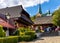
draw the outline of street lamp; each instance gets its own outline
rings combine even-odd
[[[9,22],[10,17],[9,13],[6,13],[7,25]],[[6,35],[7,36],[9,36],[9,28],[7,26]]]

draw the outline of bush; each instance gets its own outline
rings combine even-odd
[[[17,29],[19,30],[19,41],[30,41],[36,38],[35,31],[34,31],[29,28],[21,28]]]
[[[0,39],[0,43],[18,43],[18,37],[16,36],[11,36],[9,37],[1,37]]]
[[[19,36],[19,41],[30,41],[31,37],[32,36],[26,35],[22,36]]]
[[[5,37],[6,35],[5,31],[4,31],[2,26],[0,24],[0,37]]]
[[[27,35],[30,35],[31,40],[35,39],[36,38],[35,31],[29,31],[24,33]]]
[[[31,32],[25,34],[21,34],[19,37],[19,41],[31,41],[36,38],[35,33],[34,35],[31,31],[32,34],[29,33]]]

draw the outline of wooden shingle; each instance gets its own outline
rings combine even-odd
[[[52,16],[46,16],[44,17],[39,17],[35,19],[34,24],[51,24],[52,22]]]

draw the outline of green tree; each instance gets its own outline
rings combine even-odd
[[[47,16],[47,13],[44,13],[43,15],[42,13],[42,17]]]
[[[34,21],[36,17],[36,15],[35,15],[31,17],[31,20]]]
[[[52,15],[53,15],[52,19],[52,23],[55,25],[60,27],[60,7],[59,9],[55,11]]]
[[[4,31],[2,26],[0,24],[0,37],[5,37],[6,35],[5,31]]]
[[[42,14],[43,17],[49,15],[47,14],[51,14],[49,9],[46,13]]]

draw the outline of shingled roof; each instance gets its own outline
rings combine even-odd
[[[34,24],[52,24],[52,16],[47,16],[43,17],[40,17],[35,19]]]
[[[20,13],[21,13],[23,8],[22,9],[22,5],[18,6],[8,7],[1,9],[0,8],[0,13],[3,14],[9,13],[11,16],[11,18],[16,17],[20,17],[21,16]]]
[[[8,23],[5,15],[4,14],[0,14],[0,25],[2,25],[4,27],[13,28],[14,30],[15,27],[13,22],[11,22],[13,21],[9,19],[8,21],[10,22]]]
[[[23,9],[22,5],[20,5],[18,6],[9,7],[1,9],[0,8],[0,13],[4,15],[6,15],[6,13],[9,13],[11,19],[12,18],[22,18],[29,23],[33,24],[33,23],[30,18],[30,15]]]
[[[0,18],[1,18],[6,21],[6,16],[2,14],[0,14]]]

